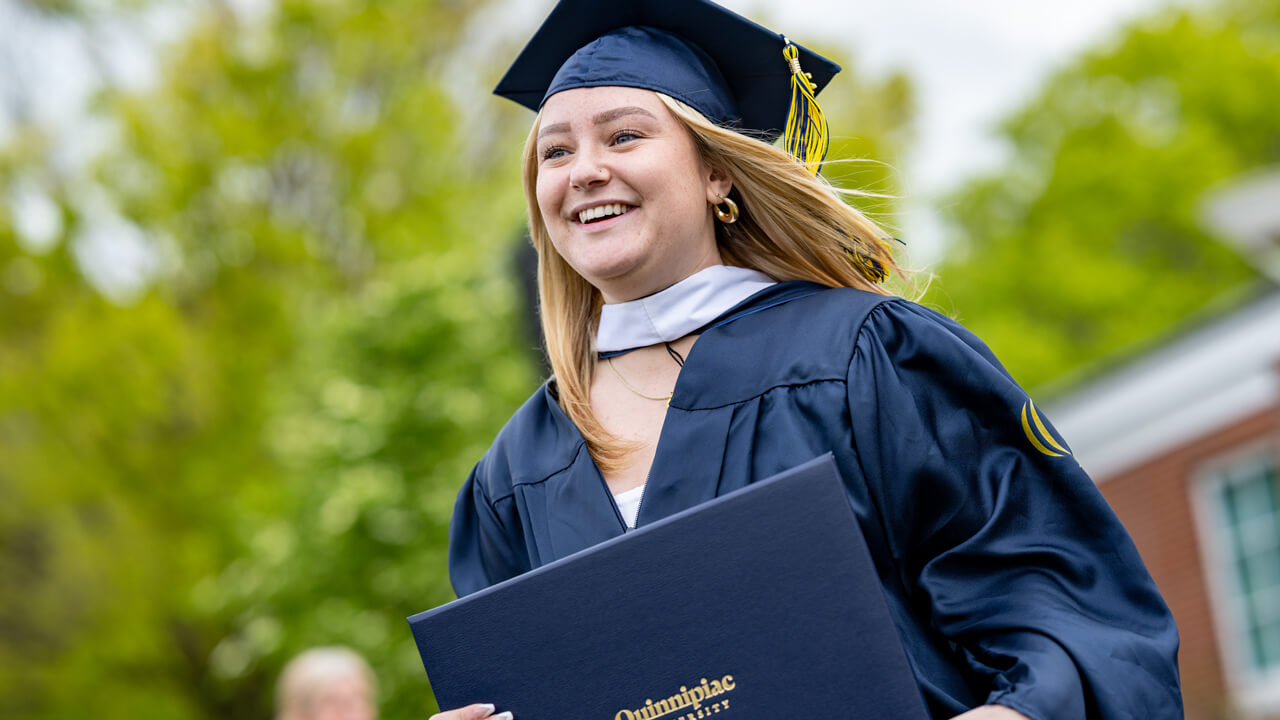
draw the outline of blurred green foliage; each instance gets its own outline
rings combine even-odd
[[[14,139],[0,163],[2,186],[56,208],[51,243],[23,238],[12,211],[0,223],[0,634],[0,717],[169,717],[263,717],[269,715],[273,679],[286,658],[303,646],[344,642],[367,654],[382,680],[388,717],[425,717],[430,696],[403,617],[451,598],[442,558],[454,490],[500,424],[537,383],[508,265],[522,217],[516,158],[528,118],[492,103],[479,120],[447,80],[471,71],[449,65],[466,56],[457,47],[477,4],[416,2],[282,3],[259,24],[244,24],[222,6],[199,10],[181,44],[167,50],[159,85],[143,94],[106,93],[96,104],[114,139],[86,176],[57,169],[48,139],[33,129]],[[122,233],[105,239],[117,249],[132,231],[149,247],[150,281],[141,285],[96,281],[88,246],[104,226]]]
[[[1022,383],[1034,386],[1174,326],[1179,320],[1254,277],[1254,270],[1206,231],[1202,214],[1205,191],[1251,168],[1280,162],[1280,116],[1275,112],[1280,91],[1280,3],[1276,0],[1222,0],[1192,9],[1170,9],[1132,25],[1114,41],[1092,51],[1053,77],[1034,101],[1007,121],[1002,133],[1012,146],[1010,162],[995,174],[968,183],[948,201],[948,213],[958,229],[954,251],[940,269],[930,302],[956,315],[988,343]]]
[[[452,599],[445,566],[448,520],[457,488],[501,424],[538,383],[534,340],[520,321],[520,291],[511,267],[523,220],[517,157],[531,116],[487,93],[515,48],[494,46],[483,31],[487,5],[446,1],[328,2],[282,1],[260,20],[248,22],[220,3],[199,6],[181,42],[163,51],[159,83],[143,93],[104,92],[93,109],[111,141],[85,172],[55,160],[61,148],[38,128],[25,128],[0,151],[0,716],[19,718],[245,718],[270,716],[274,679],[287,658],[305,647],[342,642],[365,654],[379,676],[384,718],[424,718],[435,709],[404,617]],[[844,102],[832,95],[836,154],[893,159],[910,116],[910,89],[901,77],[874,84],[850,75]],[[87,9],[70,2],[39,4],[71,21]],[[875,165],[857,184],[890,184],[888,168]]]

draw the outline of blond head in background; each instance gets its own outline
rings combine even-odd
[[[299,654],[285,666],[278,681],[276,697],[276,720],[376,720],[376,679],[370,666],[359,654],[345,647],[334,646],[309,649]]]

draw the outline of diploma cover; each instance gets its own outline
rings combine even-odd
[[[889,613],[880,583],[831,456],[825,456],[432,610],[408,618],[437,701],[444,710],[487,701],[523,720],[768,720],[803,717],[928,720],[924,703]]]

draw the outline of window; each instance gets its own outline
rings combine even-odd
[[[1267,458],[1259,458],[1230,468],[1222,474],[1218,513],[1229,556],[1227,564],[1233,587],[1227,589],[1242,613],[1239,623],[1242,636],[1236,639],[1246,668],[1258,673],[1280,668],[1280,483],[1275,462]]]
[[[1240,709],[1250,716],[1280,713],[1280,453],[1269,449],[1237,456],[1202,476],[1197,508],[1204,542],[1206,579],[1210,585],[1227,680]]]

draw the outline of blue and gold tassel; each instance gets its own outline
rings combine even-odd
[[[845,252],[853,263],[866,278],[874,284],[884,283],[889,275],[884,263],[867,245],[862,239],[850,237],[851,247],[846,248]],[[888,251],[887,243],[881,238],[880,243],[885,246],[885,250]]]
[[[783,54],[791,69],[791,102],[783,137],[784,148],[813,174],[818,175],[828,150],[829,132],[825,116],[816,100],[816,89],[809,74],[800,67],[798,47],[783,36],[784,45]],[[846,252],[852,262],[869,281],[876,284],[885,282],[889,275],[885,262],[864,240],[850,236]],[[886,239],[880,238],[885,258],[892,254]]]
[[[790,107],[783,137],[784,145],[787,151],[810,170],[815,176],[819,173],[827,152],[829,140],[827,123],[824,115],[816,100],[816,91],[810,75],[802,70],[799,61],[799,48],[784,36],[783,54],[791,69],[791,96]]]

